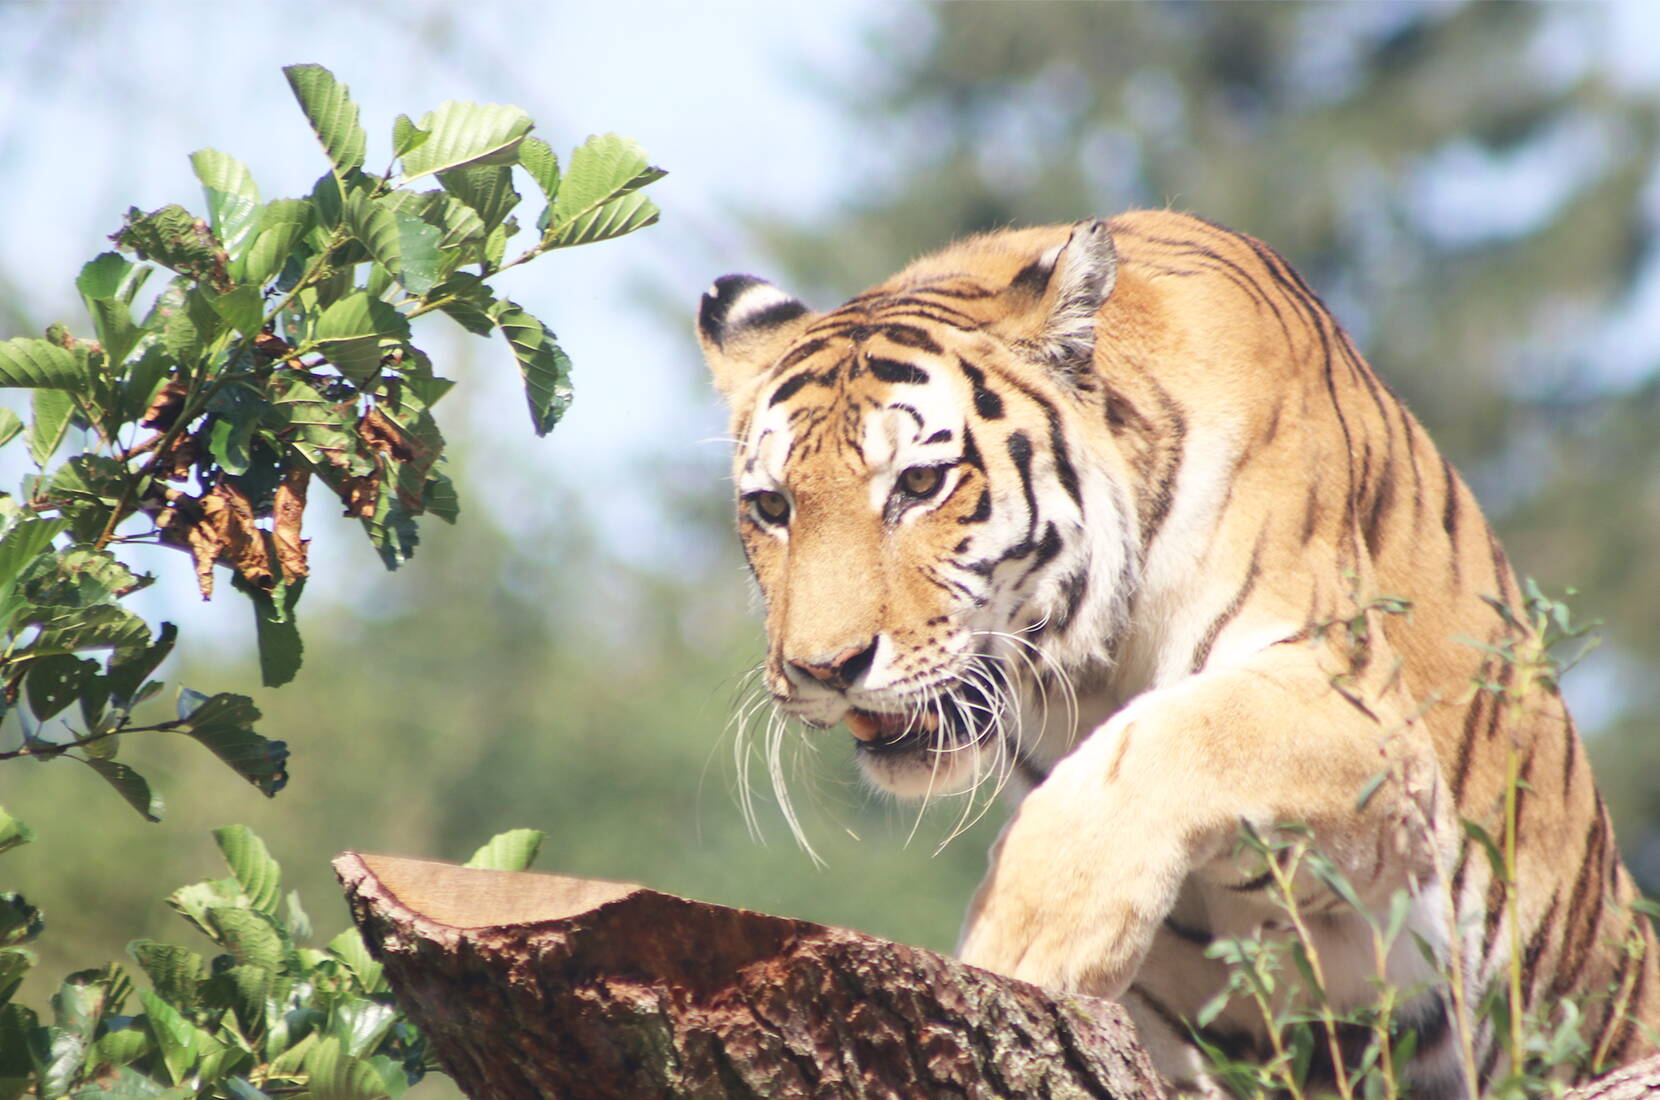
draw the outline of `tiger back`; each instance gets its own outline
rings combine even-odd
[[[1418,1035],[1406,1082],[1417,1097],[1465,1096],[1503,1077],[1507,1052],[1481,1003],[1519,972],[1523,1008],[1544,1026],[1579,1011],[1586,1053],[1556,1075],[1576,1079],[1656,1049],[1660,1002],[1654,934],[1620,858],[1582,746],[1548,672],[1523,592],[1469,489],[1289,264],[1255,239],[1175,212],[1134,212],[1109,220],[989,234],[957,243],[825,314],[748,275],[721,278],[704,298],[697,329],[716,383],[732,408],[739,535],[767,609],[764,681],[779,716],[852,732],[861,769],[880,788],[924,799],[996,785],[1019,799],[964,924],[962,958],[1041,985],[1122,1000],[1161,1072],[1186,1091],[1218,1092],[1203,1046],[1248,1060],[1273,1057],[1273,1038],[1244,997],[1195,1023],[1228,978],[1211,947],[1227,937],[1285,936],[1288,892],[1330,1001],[1342,1010],[1375,1002],[1379,975],[1404,992],[1394,1020]],[[1288,881],[1239,844],[1242,826],[1263,837],[1290,823],[1305,827],[1348,891],[1301,868]],[[1313,1058],[1314,1088],[1358,1058],[1367,1036],[1344,1032]],[[1371,931],[1405,897],[1405,929],[1378,959]],[[1515,849],[1513,876],[1485,857],[1480,835]]]

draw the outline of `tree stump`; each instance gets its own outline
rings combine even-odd
[[[693,901],[636,886],[541,874],[473,870],[435,862],[348,853],[334,863],[370,951],[383,963],[399,1004],[428,1037],[459,1086],[473,1098],[813,1097],[1158,1098],[1165,1092],[1122,1009],[1108,1001],[1058,994],[929,952],[841,929]]]

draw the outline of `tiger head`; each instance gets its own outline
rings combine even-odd
[[[703,297],[697,331],[716,383],[732,410],[738,527],[748,563],[765,602],[768,651],[763,674],[778,712],[820,728],[844,722],[857,739],[862,770],[878,785],[901,796],[964,790],[986,777],[1006,775],[1034,745],[1044,700],[1100,656],[1123,622],[1136,579],[1136,525],[1123,459],[1111,445],[1094,366],[1097,329],[1118,268],[1105,221],[976,237],[918,263],[832,312],[817,313],[770,283],[741,274],[719,278]],[[1050,705],[1044,737],[1070,724]]]

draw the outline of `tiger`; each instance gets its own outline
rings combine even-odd
[[[1381,978],[1397,991],[1393,1027],[1417,1035],[1400,1087],[1420,1099],[1481,1095],[1518,1068],[1483,1001],[1519,991],[1524,1012],[1545,1027],[1579,1012],[1583,1056],[1547,1071],[1573,1081],[1656,1050],[1660,1020],[1659,952],[1570,716],[1542,660],[1542,638],[1522,587],[1470,489],[1301,276],[1254,237],[1176,211],[1141,211],[1066,225],[996,231],[958,241],[826,313],[753,275],[722,276],[703,295],[695,328],[715,386],[731,410],[738,536],[764,607],[767,649],[759,674],[777,715],[816,729],[845,725],[867,781],[894,796],[929,799],[995,784],[1014,804],[963,922],[961,960],[1045,988],[1119,1001],[1160,1073],[1182,1094],[1223,1095],[1214,1056],[1263,1062],[1275,1053],[1270,1024],[1247,996],[1204,1011],[1228,986],[1224,941],[1301,937],[1337,1013],[1377,1005]],[[1316,1094],[1355,1069],[1368,1035],[1339,1022],[1309,1055],[1308,1085]],[[1328,870],[1268,842],[1291,826],[1306,830]],[[1393,918],[1401,929],[1386,942],[1373,935]]]

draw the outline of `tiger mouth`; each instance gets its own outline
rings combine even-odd
[[[842,721],[856,739],[859,752],[879,755],[907,753],[925,750],[947,751],[979,742],[991,736],[996,723],[996,714],[982,692],[972,685],[964,685],[937,705],[903,713],[874,711],[858,708],[849,710]]]

